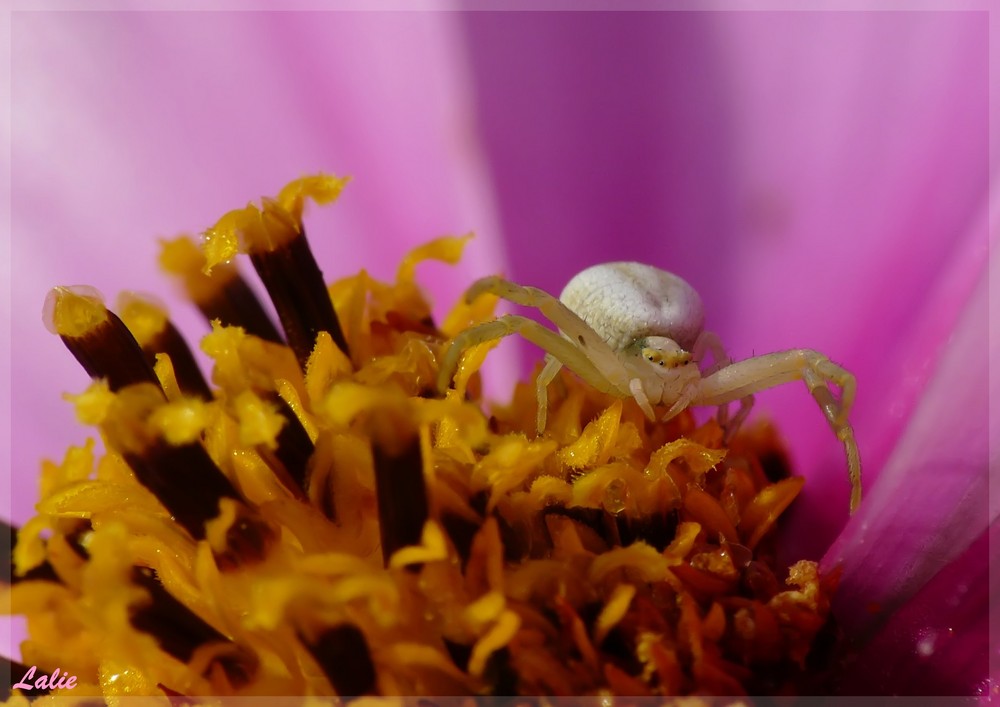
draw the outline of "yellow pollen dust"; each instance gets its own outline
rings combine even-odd
[[[150,416],[149,421],[152,426],[157,429],[166,441],[173,445],[182,445],[196,442],[209,423],[209,415],[205,404],[200,400],[193,398],[189,398],[166,404],[156,409]]]
[[[150,415],[165,404],[165,399],[159,387],[149,382],[127,386],[116,393],[102,421],[101,428],[109,443],[116,449],[126,453],[140,453],[157,440],[161,431],[149,421]]]
[[[219,320],[212,320],[212,332],[203,337],[200,348],[215,361],[212,378],[214,383],[224,389],[242,390],[248,387],[250,378],[241,361],[240,352],[241,347],[248,337],[243,327],[222,325]]]
[[[115,394],[110,391],[107,381],[99,380],[93,383],[83,392],[77,395],[67,394],[63,397],[73,403],[78,421],[83,424],[95,426],[102,423],[106,417],[115,399]]]
[[[120,294],[117,300],[117,313],[141,347],[145,347],[166,329],[168,319],[165,307],[150,296],[130,292]]]
[[[227,213],[212,227],[205,232],[202,247],[205,260],[202,273],[208,275],[216,265],[230,261],[239,253],[238,234],[248,220],[247,212],[252,209],[256,212],[256,208],[251,205],[244,209],[233,210]]]
[[[284,419],[273,406],[262,400],[251,391],[245,391],[236,397],[233,402],[236,414],[240,424],[239,430],[241,443],[248,446],[253,446],[261,444],[272,450],[277,448],[277,436],[285,423]]]
[[[43,321],[47,329],[54,334],[74,338],[84,336],[108,319],[108,313],[100,293],[94,288],[87,286],[75,286],[71,287],[55,287],[47,295],[43,311]]]

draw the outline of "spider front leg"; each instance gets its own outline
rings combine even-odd
[[[537,410],[536,417],[537,436],[541,436],[544,432],[547,421],[548,393],[548,387],[555,378],[563,365],[559,360],[550,354],[545,357],[545,364],[536,379]]]
[[[489,293],[519,305],[535,308],[562,331],[565,337],[522,317],[510,316],[521,322],[518,326],[525,327],[521,332],[524,337],[540,346],[548,353],[545,364],[536,381],[538,407],[536,422],[539,436],[544,432],[547,418],[548,386],[564,365],[599,390],[621,396],[629,389],[627,378],[617,353],[582,319],[559,300],[541,289],[518,285],[496,276],[479,279],[466,291],[465,298],[469,303],[481,294]],[[522,322],[531,322],[532,326]]]
[[[692,360],[699,365],[704,361],[706,354],[711,353],[713,361],[712,365],[703,370],[702,375],[706,377],[731,364],[732,360],[729,356],[717,334],[710,331],[702,331],[698,336],[692,347]]]
[[[620,372],[621,364],[615,351],[579,316],[571,310],[557,298],[538,288],[518,285],[499,277],[491,276],[476,281],[465,294],[466,301],[471,302],[482,293],[489,293],[519,305],[535,308],[557,327],[572,341],[574,346],[585,351],[588,358],[608,377]]]
[[[462,353],[473,346],[502,338],[516,333],[540,347],[559,363],[566,366],[592,386],[605,393],[616,393],[615,386],[584,352],[558,333],[528,318],[517,315],[506,315],[495,320],[474,326],[459,333],[452,341],[442,359],[437,380],[439,392],[444,393],[450,385],[458,366]],[[544,372],[547,384],[558,371],[558,367],[548,363]]]
[[[691,404],[698,405],[721,405],[794,380],[803,380],[822,410],[831,428],[844,446],[852,489],[850,507],[852,514],[861,501],[861,470],[859,453],[854,434],[848,418],[854,400],[856,385],[854,376],[818,352],[810,350],[793,350],[764,355],[731,364],[702,379],[698,394]],[[830,383],[840,389],[840,399],[835,398],[829,387]]]
[[[698,364],[702,363],[707,352],[712,355],[712,365],[705,368],[703,372],[703,377],[708,377],[725,367],[731,365],[733,362],[724,347],[719,337],[714,332],[702,331],[698,336],[692,348],[692,358]],[[730,419],[729,414],[729,403],[724,403],[718,407],[717,420],[723,431],[723,444],[728,446],[730,442],[748,415],[753,405],[754,399],[751,394],[740,399],[740,406],[735,416]]]

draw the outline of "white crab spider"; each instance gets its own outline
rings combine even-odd
[[[442,360],[438,384],[443,392],[450,384],[462,353],[473,345],[518,333],[547,352],[544,366],[537,378],[539,435],[544,431],[547,412],[547,387],[564,365],[598,390],[624,398],[633,397],[650,420],[657,420],[653,405],[669,406],[662,418],[665,422],[689,406],[719,406],[727,440],[751,410],[752,394],[796,379],[804,381],[845,449],[852,488],[850,507],[852,514],[861,500],[861,474],[859,453],[848,417],[855,395],[855,377],[822,354],[808,349],[781,351],[733,363],[714,334],[704,331],[704,310],[697,292],[679,276],[634,261],[595,265],[573,277],[558,299],[537,288],[520,286],[495,276],[479,280],[465,293],[468,302],[487,292],[515,303],[536,308],[561,331],[562,335],[524,316],[508,315],[467,329],[455,337]],[[726,412],[728,404],[738,399],[742,405],[731,421]],[[698,366],[709,352],[714,361],[702,371]],[[839,401],[830,391],[830,383],[840,389]]]

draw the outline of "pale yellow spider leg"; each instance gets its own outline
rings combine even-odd
[[[717,334],[710,331],[701,331],[692,348],[692,356],[694,361],[699,364],[704,360],[706,353],[710,353],[712,357],[712,365],[704,369],[702,377],[707,377],[727,366],[733,362]],[[754,401],[752,396],[747,396],[740,399],[740,406],[735,416],[730,420],[729,415],[729,402],[719,406],[717,414],[717,421],[723,431],[723,444],[728,445],[750,412]]]
[[[840,402],[833,420],[840,424],[847,423],[849,413],[853,406],[856,392],[856,379],[852,374],[820,354],[813,352],[816,358],[813,364],[815,372],[825,381],[829,381],[841,389]]]
[[[609,379],[614,380],[614,374],[620,372],[621,366],[617,353],[580,317],[562,303],[559,299],[540,289],[516,284],[495,276],[480,279],[471,286],[464,296],[469,303],[480,294],[487,292],[517,304],[537,309],[579,347],[587,352],[598,368],[602,370]]]
[[[465,330],[453,339],[441,362],[438,379],[438,390],[443,393],[449,387],[463,352],[470,347],[516,333],[540,347],[594,387],[603,392],[615,393],[614,387],[583,352],[559,334],[526,317],[515,315],[506,315],[496,320],[478,325]]]
[[[559,360],[550,354],[545,357],[545,365],[539,373],[536,379],[537,407],[537,432],[540,436],[545,430],[547,419],[548,395],[548,387],[554,379],[563,365]]]
[[[698,395],[692,404],[699,405],[719,405],[795,380],[803,380],[819,405],[838,439],[844,445],[852,489],[850,507],[852,514],[861,501],[861,469],[859,452],[853,430],[848,420],[856,389],[856,381],[851,374],[818,352],[807,350],[793,350],[764,355],[732,364],[701,380]],[[839,403],[828,387],[831,382],[842,390]]]
[[[706,353],[712,353],[713,365],[703,370],[703,377],[709,376],[732,362],[719,337],[712,331],[702,331],[698,336],[692,348],[692,359],[699,364],[703,361]]]
[[[723,444],[727,447],[751,411],[754,403],[754,397],[750,395],[740,399],[740,406],[736,414],[732,419],[728,419],[728,404],[723,408],[719,408],[727,410],[725,416],[720,415],[721,418],[719,422],[723,429]]]
[[[483,293],[489,293],[520,305],[535,308],[557,327],[577,351],[573,358],[586,358],[599,373],[602,379],[596,380],[591,376],[582,374],[565,356],[557,354],[550,348],[543,347],[598,390],[621,397],[625,396],[629,390],[628,375],[617,352],[610,347],[586,322],[558,299],[538,288],[518,285],[496,276],[479,279],[466,291],[465,298],[468,303]]]
[[[853,513],[861,502],[861,479],[860,456],[853,430],[847,418],[843,401],[838,405],[827,385],[828,378],[813,370],[805,370],[804,378],[814,398],[823,410],[832,428],[844,446],[848,461],[848,467],[852,488],[849,510]],[[852,402],[855,384],[853,376],[831,362],[827,361],[850,379],[850,399]],[[847,386],[842,388],[846,395]]]

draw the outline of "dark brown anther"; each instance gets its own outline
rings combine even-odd
[[[86,546],[93,529],[90,520],[79,520],[72,529],[65,533],[65,540],[72,551],[82,560],[88,560],[90,556]]]
[[[405,546],[419,544],[424,524],[428,516],[428,503],[419,436],[413,434],[409,442],[400,448],[392,448],[376,439],[373,446],[377,502],[380,524],[380,530],[383,558],[386,565],[394,552]]]
[[[781,449],[776,447],[760,454],[759,458],[760,464],[765,476],[770,483],[776,483],[791,476],[791,472],[790,463],[787,454]]]
[[[753,560],[747,564],[742,573],[742,585],[746,593],[760,601],[767,602],[784,588],[770,567],[764,562]]]
[[[255,249],[250,252],[251,261],[272,299],[288,341],[303,370],[314,347],[317,334],[321,331],[327,331],[336,345],[344,352],[348,353],[347,343],[319,268],[309,247],[304,232],[300,231],[272,249]]]
[[[376,673],[367,642],[361,630],[353,624],[345,623],[323,631],[315,641],[309,641],[300,633],[300,638],[330,681],[338,695],[345,698],[376,694]]]
[[[283,340],[258,298],[243,278],[234,264],[222,263],[215,266],[209,276],[204,273],[205,259],[199,247],[191,238],[183,236],[162,243],[160,262],[164,269],[176,276],[183,284],[188,296],[209,323],[218,319],[224,326],[240,326],[248,333],[268,341],[283,344]]]
[[[519,694],[518,688],[519,678],[511,662],[511,657],[509,648],[505,647],[490,655],[485,666],[483,677],[492,687],[490,693],[495,696],[513,696]],[[527,704],[539,704],[528,697]]]
[[[531,538],[517,531],[495,507],[490,514],[497,522],[504,554],[504,560],[508,562],[518,562],[529,555],[532,549],[531,544]]]
[[[118,298],[116,307],[121,319],[132,334],[142,350],[148,364],[151,368],[155,367],[157,354],[163,353],[169,356],[180,391],[186,395],[200,398],[207,401],[212,399],[211,391],[186,341],[170,320],[166,308],[151,297],[135,293],[124,293]]]
[[[455,513],[445,512],[441,514],[441,523],[452,542],[460,559],[463,572],[471,554],[473,540],[483,522],[478,523]]]
[[[248,333],[270,342],[284,344],[283,339],[254,292],[239,273],[234,272],[210,297],[195,303],[208,321],[218,320],[224,325],[241,327]]]
[[[152,636],[164,652],[185,663],[191,659],[196,649],[205,645],[216,643],[225,645],[228,649],[214,659],[214,663],[220,666],[233,686],[239,688],[249,683],[257,670],[258,661],[254,653],[237,645],[204,621],[168,592],[151,569],[134,567],[132,573],[132,582],[149,592],[149,602],[130,607],[130,622],[134,628]]]
[[[226,550],[215,555],[219,569],[224,572],[232,571],[262,561],[266,556],[275,538],[275,534],[267,524],[247,509],[241,507],[235,520],[226,532]]]
[[[509,650],[505,647],[493,653],[487,661],[484,672],[484,680],[491,686],[490,694],[497,696],[512,696],[517,694],[517,675],[510,663],[510,657]],[[459,643],[443,638],[443,643],[454,664],[463,672],[468,671],[468,665],[472,652],[472,646]],[[534,704],[530,698],[518,698],[515,704]],[[486,704],[498,704],[488,700]]]
[[[674,540],[679,520],[679,514],[677,509],[670,509],[639,517],[629,517],[622,513],[614,514],[621,546],[628,546],[637,541],[644,541],[661,552]]]
[[[185,395],[199,398],[210,402],[213,398],[211,390],[186,341],[181,334],[171,322],[167,321],[161,333],[142,346],[148,362],[151,366],[155,365],[156,354],[163,353],[168,355],[172,364],[179,389]]]
[[[124,452],[123,456],[135,473],[137,480],[155,495],[175,519],[181,525],[197,540],[205,539],[205,523],[219,515],[219,502],[224,498],[239,499],[239,495],[230,481],[215,464],[202,446],[196,443],[172,446],[162,441],[158,441],[139,452]]]
[[[598,536],[610,547],[617,545],[617,530],[614,526],[614,520],[603,508],[593,508],[578,506],[551,505],[544,508],[541,512],[543,519],[553,516],[565,517],[591,530]]]
[[[456,642],[442,636],[443,643],[453,663],[463,672],[467,671],[468,667],[468,663],[471,656],[472,646]]]
[[[146,382],[159,386],[159,381],[137,342],[123,322],[105,307],[96,292],[86,289],[54,288],[47,297],[45,308],[45,321],[50,330],[59,335],[65,345],[92,378],[104,378],[113,392],[128,385]]]
[[[296,493],[303,493],[307,483],[308,463],[314,452],[315,448],[308,434],[295,413],[285,400],[276,394],[271,400],[277,407],[285,422],[277,437],[277,449],[274,453],[287,472],[290,479],[296,486],[291,490]]]
[[[149,421],[153,413],[165,404],[161,391],[149,385],[136,385],[123,389],[109,408],[101,426],[110,448],[119,453],[134,472],[136,480],[156,496],[177,523],[188,531],[195,540],[204,540],[207,536],[206,524],[220,515],[220,505],[223,499],[230,499],[235,503],[236,517],[229,530],[226,546],[216,551],[216,560],[227,569],[261,560],[270,546],[269,541],[273,534],[269,526],[246,507],[233,484],[217,466],[199,442],[172,445],[160,437],[160,430]]]

